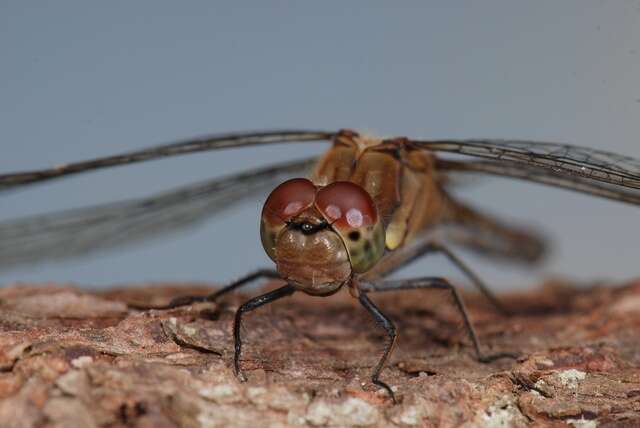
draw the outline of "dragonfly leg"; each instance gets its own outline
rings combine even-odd
[[[395,396],[390,386],[386,383],[380,380],[379,376],[388,358],[391,353],[395,343],[397,335],[395,326],[368,297],[366,292],[361,292],[358,297],[359,301],[367,310],[378,324],[383,327],[389,339],[386,344],[383,354],[375,368],[371,377],[372,383],[385,389],[393,400],[394,404],[397,403]]]
[[[471,281],[497,310],[504,315],[511,315],[513,312],[507,309],[492,292],[486,284],[459,258],[454,253],[441,243],[430,236],[417,236],[414,242],[405,247],[402,247],[386,255],[378,264],[378,269],[374,268],[370,273],[364,274],[363,278],[365,282],[375,281],[413,263],[419,259],[435,252],[441,253],[453,264],[464,273],[467,278]]]
[[[432,251],[441,253],[465,275],[480,291],[485,297],[498,311],[504,315],[511,315],[514,313],[506,308],[495,295],[481,278],[470,269],[466,264],[444,245],[438,242],[435,242],[431,244]]]
[[[194,303],[205,302],[214,302],[221,296],[243,286],[250,284],[256,280],[264,278],[269,279],[275,279],[280,278],[279,274],[274,270],[268,269],[260,269],[242,277],[220,289],[210,294],[202,296],[180,296],[171,300],[167,305],[150,307],[130,306],[136,309],[172,309],[177,307],[186,306]]]
[[[359,289],[364,292],[379,292],[410,289],[441,289],[450,291],[454,300],[455,304],[461,315],[466,329],[475,351],[476,357],[480,362],[490,362],[502,358],[517,358],[517,354],[502,352],[504,353],[484,354],[481,350],[479,340],[468,315],[466,308],[461,297],[456,289],[450,282],[443,278],[437,277],[423,277],[400,280],[391,280],[375,282],[363,282],[359,284]]]
[[[240,368],[240,360],[242,345],[241,334],[242,315],[247,312],[251,311],[261,306],[292,294],[295,292],[295,288],[288,284],[284,286],[253,298],[241,305],[238,309],[235,315],[234,326],[234,331],[233,329],[235,343],[234,362],[234,371],[237,378],[242,382],[246,381],[246,379]]]

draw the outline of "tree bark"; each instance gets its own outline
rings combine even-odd
[[[624,285],[577,288],[556,281],[527,292],[500,296],[506,305],[517,312],[514,316],[501,316],[477,294],[463,294],[485,353],[518,352],[520,357],[478,363],[454,305],[450,305],[445,293],[430,291],[396,292],[370,296],[396,324],[400,339],[380,379],[393,387],[399,403],[394,405],[385,391],[370,383],[371,372],[380,357],[385,337],[366,311],[345,291],[324,299],[297,294],[247,314],[242,332],[244,345],[241,363],[249,382],[239,384],[232,372],[234,311],[249,295],[233,294],[216,303],[203,303],[171,310],[133,310],[128,305],[160,305],[179,295],[210,292],[212,287],[159,285],[94,292],[70,287],[25,285],[0,289],[0,427],[241,427],[318,426],[523,427],[530,426],[617,427],[640,426],[640,345],[637,332],[640,325],[640,281]]]

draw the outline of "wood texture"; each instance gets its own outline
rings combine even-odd
[[[420,291],[371,296],[397,324],[400,340],[381,378],[393,386],[400,403],[395,405],[368,380],[381,350],[383,335],[346,291],[325,299],[298,295],[248,314],[243,332],[245,343],[242,364],[249,381],[238,384],[230,367],[233,346],[231,328],[234,311],[247,295],[233,295],[216,304],[201,304],[169,311],[140,311],[128,309],[127,303],[160,304],[179,294],[205,292],[211,288],[178,284],[148,286],[94,293],[71,287],[24,285],[0,289],[0,427],[260,427],[317,426],[522,427],[531,426],[640,427],[640,281],[620,286],[597,286],[579,289],[563,283],[550,283],[526,293],[503,296],[505,302],[520,313],[511,317],[498,316],[478,295],[464,295],[486,352],[517,351],[522,356],[487,364],[477,363],[454,310],[442,294]]]

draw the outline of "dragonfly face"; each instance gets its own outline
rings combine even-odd
[[[268,197],[263,208],[261,219],[261,239],[265,250],[271,259],[276,262],[278,271],[282,278],[297,288],[309,294],[320,295],[332,293],[349,281],[353,274],[369,270],[384,253],[384,230],[379,218],[375,204],[367,192],[359,186],[350,182],[335,182],[324,187],[318,187],[306,179],[298,178],[281,183]]]

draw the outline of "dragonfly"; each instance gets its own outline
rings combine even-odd
[[[391,273],[431,253],[440,253],[469,279],[499,312],[510,313],[475,272],[448,247],[451,243],[504,260],[533,264],[543,257],[548,246],[540,232],[507,222],[456,199],[450,189],[456,182],[449,177],[457,173],[489,174],[545,184],[634,205],[640,205],[640,160],[609,152],[566,144],[517,140],[478,139],[466,140],[422,140],[403,137],[379,138],[344,129],[339,131],[283,130],[219,134],[43,169],[0,174],[0,193],[95,170],[206,151],[283,143],[330,142],[328,150],[321,156],[272,165],[193,184],[146,197],[0,222],[0,270],[25,264],[64,259],[166,233],[206,219],[258,193],[273,189],[264,203],[260,221],[261,242],[276,269],[258,269],[206,296],[181,296],[155,309],[169,309],[201,302],[215,302],[225,294],[261,279],[281,279],[284,285],[246,301],[236,310],[233,328],[234,344],[233,370],[240,381],[247,380],[241,368],[242,341],[241,328],[245,313],[298,292],[325,297],[346,288],[382,328],[387,336],[384,349],[371,374],[371,382],[386,391],[395,403],[394,390],[380,378],[397,338],[396,326],[370,298],[374,293],[415,289],[439,289],[449,292],[462,319],[477,361],[486,362],[514,356],[510,353],[484,353],[458,290],[444,277],[431,276],[389,280]]]

